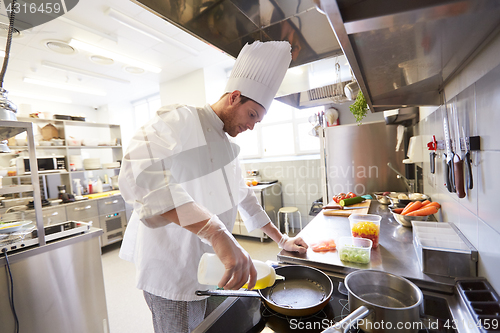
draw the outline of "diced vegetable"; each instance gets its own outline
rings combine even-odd
[[[347,245],[339,249],[339,256],[340,260],[352,262],[365,264],[370,262],[370,255],[369,250],[359,248],[352,246]]]
[[[368,221],[362,221],[356,223],[352,226],[351,231],[353,237],[364,238],[370,239],[373,244],[373,248],[377,248],[379,239],[380,226],[372,222]]]

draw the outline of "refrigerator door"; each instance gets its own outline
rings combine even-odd
[[[341,192],[346,193],[351,191],[359,195],[380,191],[398,191],[405,192],[406,188],[402,179],[398,179],[396,173],[387,166],[388,161],[400,172],[404,174],[404,166],[402,162],[404,155],[403,151],[396,152],[397,136],[397,125],[387,125],[383,122],[374,122],[360,125],[345,125],[325,128],[325,137],[324,141],[328,198]]]

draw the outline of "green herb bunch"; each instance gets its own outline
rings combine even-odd
[[[354,116],[356,118],[356,122],[360,125],[363,118],[366,116],[368,109],[367,103],[365,98],[362,92],[360,90],[355,101],[350,107],[350,111]]]

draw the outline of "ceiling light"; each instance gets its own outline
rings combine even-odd
[[[125,71],[132,74],[143,74],[145,72],[144,69],[138,67],[128,66],[124,68]]]
[[[107,57],[126,64],[135,66],[143,68],[151,72],[157,73],[161,72],[161,68],[141,62],[113,52],[106,50],[100,48],[93,45],[89,44],[73,39],[72,38],[69,44],[70,45],[79,49],[85,50],[89,52]]]
[[[23,92],[9,91],[9,95],[14,96],[25,98],[27,98],[41,100],[52,102],[54,102],[70,104],[72,103],[72,100],[68,98],[60,97],[56,96],[38,95],[28,94]]]
[[[69,55],[75,53],[76,51],[73,47],[69,45],[65,42],[52,40],[49,40],[44,43],[47,48],[57,53]]]
[[[101,96],[105,96],[106,92],[102,90],[91,88],[79,86],[69,85],[71,84],[60,83],[49,81],[35,79],[29,78],[24,78],[24,82],[43,86],[72,91],[90,94]]]
[[[110,65],[114,63],[114,60],[110,58],[102,56],[96,55],[92,55],[91,57],[90,55],[90,60],[95,63],[102,65]]]
[[[129,84],[131,82],[130,81],[110,76],[106,75],[77,68],[56,63],[54,63],[46,61],[42,61],[42,66],[44,67],[61,70],[80,74],[86,76],[96,78],[109,80],[121,83]]]
[[[0,22],[0,36],[3,37],[7,37],[9,28],[9,24],[8,23]],[[22,37],[21,31],[20,31],[15,27],[14,26],[12,34],[12,38],[15,38]]]
[[[168,43],[189,53],[197,57],[200,53],[196,50],[168,36],[161,33],[147,25],[128,16],[116,10],[109,8],[105,13],[110,17],[122,24],[147,36],[158,41]]]
[[[88,25],[82,24],[73,20],[68,19],[66,16],[60,16],[56,19],[58,20],[74,26],[81,29],[109,40],[118,43],[118,39],[117,36],[108,34],[95,29],[89,27]]]

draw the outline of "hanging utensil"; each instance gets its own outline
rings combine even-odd
[[[466,195],[464,183],[464,163],[460,141],[461,136],[460,133],[460,124],[458,111],[456,105],[456,99],[453,100],[452,107],[452,118],[454,122],[455,130],[454,128],[455,142],[455,146],[453,162],[454,166],[454,171],[455,189],[458,197],[463,199]]]
[[[309,117],[308,120],[312,125],[317,125],[318,121],[318,117],[316,113],[315,113]]]
[[[464,158],[466,170],[466,187],[469,189],[473,189],[473,183],[472,164],[470,150],[470,131],[469,118],[467,112],[465,115],[465,130],[462,126],[462,131],[464,143],[465,153],[465,158]]]
[[[359,92],[359,86],[353,74],[352,69],[350,69],[352,80],[351,82],[347,84],[344,88],[344,92],[347,98],[347,99],[352,101],[356,99]]]
[[[446,153],[445,154],[445,173],[444,171],[445,185],[449,192],[455,192],[454,182],[454,178],[453,173],[454,175],[453,161],[454,155],[452,151],[452,147],[451,142],[449,129],[448,118],[446,103],[445,104],[443,119],[443,126],[445,138]]]
[[[430,150],[430,171],[433,175],[435,172],[435,161],[437,146],[437,142],[434,134],[433,136],[433,141],[432,141],[427,144],[428,150]]]

